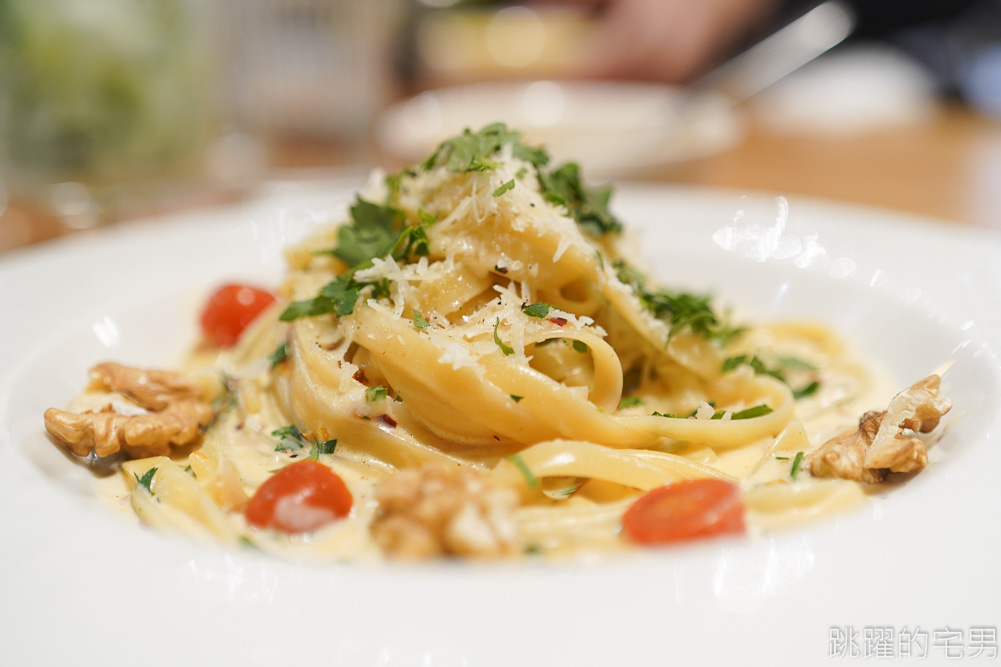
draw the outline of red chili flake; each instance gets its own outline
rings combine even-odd
[[[364,385],[368,386],[369,382],[365,374],[363,369],[359,369],[352,375],[353,379]]]
[[[567,319],[562,317],[554,317],[549,319],[549,321],[554,324],[561,327],[567,324]]]
[[[392,428],[396,428],[398,423],[393,418],[386,414],[381,414],[378,418],[378,420],[386,424]]]

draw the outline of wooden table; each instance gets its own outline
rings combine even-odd
[[[1001,123],[957,106],[943,106],[932,120],[923,124],[842,136],[779,135],[751,122],[745,142],[726,153],[645,174],[646,178],[658,181],[772,191],[779,194],[817,196],[897,209],[966,224],[1001,228]],[[53,217],[23,202],[12,201],[0,217],[0,253],[71,233]],[[273,143],[271,155],[275,170],[344,165],[350,162],[347,151],[333,143],[287,139]]]

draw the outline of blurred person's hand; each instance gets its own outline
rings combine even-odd
[[[671,82],[687,81],[713,66],[749,35],[771,19],[777,0],[554,0],[562,3],[593,7],[597,13],[597,31],[593,42],[585,45],[584,76],[650,79]]]

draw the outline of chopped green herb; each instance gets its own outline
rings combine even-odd
[[[819,381],[814,381],[809,384],[799,389],[793,391],[793,395],[796,400],[807,397],[815,393],[819,389],[820,385]]]
[[[644,404],[643,399],[637,396],[624,396],[620,401],[618,408],[620,410],[628,408],[640,406]]]
[[[352,314],[356,303],[360,295],[361,285],[353,280],[350,275],[346,274],[336,278],[322,288],[317,296],[311,299],[296,301],[289,304],[280,316],[281,321],[292,321],[301,317],[308,317],[332,313],[338,317],[342,317]]]
[[[538,488],[539,484],[538,480],[530,470],[527,465],[519,454],[515,454],[508,457],[508,459],[517,467],[524,477],[530,489],[534,489]]]
[[[333,440],[329,440],[322,443],[315,443],[310,449],[308,459],[316,461],[321,454],[334,454],[338,440],[334,439]]]
[[[423,316],[419,310],[413,309],[413,322],[415,327],[419,329],[424,329],[430,326],[430,324]]]
[[[644,276],[621,260],[617,260],[614,264],[619,280],[632,288],[643,306],[656,317],[669,325],[669,338],[685,330],[711,340],[716,340],[725,345],[744,329],[734,328],[723,318],[718,317],[710,305],[710,298],[662,289],[655,292],[648,291],[645,287],[646,280]]]
[[[761,404],[733,413],[731,419],[736,420],[749,419],[764,416],[774,411],[766,404]]]
[[[579,353],[583,354],[588,352],[589,350],[587,345],[581,341],[576,339],[572,341],[572,345],[573,349]]]
[[[246,535],[241,535],[238,539],[240,546],[251,549],[257,550],[258,548],[256,544]]]
[[[538,318],[545,318],[553,308],[551,305],[543,302],[538,302],[533,304],[525,306],[521,309],[523,313],[531,317]]]
[[[426,227],[432,225],[438,221],[436,217],[428,213],[422,209],[418,209],[417,214],[418,219],[420,223]]]
[[[516,179],[520,179],[524,178],[527,173],[527,169],[525,167],[521,167],[516,173],[515,175]]]
[[[155,495],[150,487],[154,476],[157,471],[158,467],[152,467],[146,471],[142,477],[141,477],[134,473],[135,480],[141,487],[145,488],[147,492],[149,492],[151,496]]]
[[[273,369],[287,360],[288,354],[288,344],[283,342],[275,350],[270,356],[270,368]]]
[[[776,456],[774,457],[776,460],[783,461],[789,460],[789,457],[783,456]]]
[[[540,173],[540,186],[545,199],[554,204],[564,206],[585,232],[595,238],[611,233],[621,233],[623,226],[610,212],[608,206],[612,191],[611,187],[587,188],[581,180],[579,166],[575,163],[566,163],[548,174]]]
[[[226,412],[236,406],[236,394],[232,378],[228,374],[222,373],[220,379],[224,391],[211,401],[212,419],[202,428],[203,432],[207,431],[216,424],[221,416]]]
[[[342,225],[337,231],[337,244],[332,254],[342,261],[350,268],[377,257],[384,257],[393,245],[399,231],[404,225],[404,214],[399,209],[386,205],[375,204],[358,197],[350,209],[351,224]]]
[[[368,402],[376,402],[385,398],[388,396],[388,389],[381,385],[376,385],[365,389],[365,397]]]
[[[529,147],[522,142],[520,132],[508,129],[504,123],[494,123],[474,132],[467,128],[462,134],[445,141],[437,149],[421,166],[424,171],[443,166],[454,172],[484,171],[496,168],[497,164],[490,158],[506,144],[511,144],[513,156],[530,163],[539,168],[547,164],[549,157],[543,150]]]
[[[504,183],[500,186],[495,189],[492,193],[492,197],[498,197],[502,195],[515,187],[515,180],[513,179]]]
[[[500,321],[499,316],[496,320],[493,335],[494,341],[501,350],[505,356],[513,355],[514,351],[513,348],[506,344],[500,339],[498,331]]]
[[[521,401],[524,397],[523,396],[511,394],[510,396],[512,400],[513,400],[517,403]]]
[[[289,425],[272,431],[271,435],[278,438],[279,442],[276,446],[275,451],[299,451],[312,441],[309,440],[303,436],[297,426],[293,425]]]
[[[795,481],[800,470],[804,456],[804,451],[798,451],[793,461],[790,473],[790,478]]]
[[[780,366],[786,369],[791,369],[809,371],[815,371],[820,369],[815,365],[797,357],[779,355],[776,360]]]
[[[189,464],[184,468],[184,472],[188,473],[189,474],[194,475],[193,469],[191,465]]]

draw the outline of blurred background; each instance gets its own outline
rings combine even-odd
[[[0,253],[128,218],[238,201],[274,179],[313,179],[364,172],[376,165],[393,170],[428,153],[438,141],[464,128],[503,119],[560,157],[578,159],[593,180],[634,180],[740,188],[829,197],[888,207],[979,225],[1001,227],[1001,0],[869,0],[829,2],[782,41],[760,42],[819,3],[792,0],[552,0],[521,3],[465,0],[0,0]],[[843,29],[848,39],[773,85],[802,55],[840,41]]]

